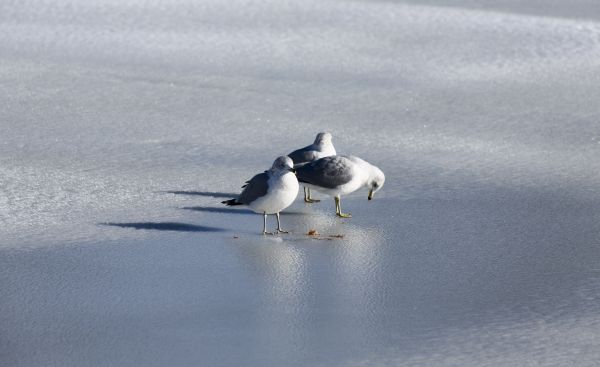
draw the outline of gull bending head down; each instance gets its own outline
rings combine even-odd
[[[334,197],[336,208],[336,215],[347,218],[352,216],[341,212],[341,195],[345,195],[355,191],[360,188],[365,186],[369,188],[368,200],[371,200],[376,192],[383,187],[385,180],[385,175],[379,168],[355,156],[329,156],[306,164],[296,169],[299,182],[310,188]]]

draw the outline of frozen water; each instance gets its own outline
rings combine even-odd
[[[384,1],[195,1],[123,0],[92,1],[6,0],[0,2],[0,350],[1,366],[237,366],[241,365],[402,366],[595,366],[600,357],[600,125],[600,14],[593,0],[532,2],[472,0],[408,2]],[[332,131],[337,152],[361,156],[386,172],[386,184],[371,203],[363,190],[344,198],[344,210],[354,214],[350,221],[334,218],[332,199],[308,207],[298,199],[282,218],[291,235],[266,239],[258,234],[262,218],[247,211],[224,207],[218,202],[238,192],[245,179],[269,167],[275,157],[313,140],[317,131]],[[303,235],[310,229],[344,238],[316,239]]]

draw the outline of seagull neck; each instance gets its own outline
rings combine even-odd
[[[273,168],[272,168],[268,170],[267,173],[270,177],[277,176],[281,176],[287,172],[287,171],[279,169]]]
[[[361,182],[361,186],[367,186],[369,183],[373,174],[373,166],[367,162],[362,159],[355,156],[350,155],[348,156],[341,156],[352,162],[352,163],[355,180],[355,182]]]
[[[316,151],[317,150],[320,152],[324,153],[327,155],[335,155],[336,153],[335,149],[331,141],[321,141],[315,144]]]
[[[331,142],[326,140],[317,140],[319,141],[315,141],[314,145],[321,147],[325,147],[331,145]]]
[[[370,185],[371,182],[374,178],[376,174],[376,170],[375,170],[374,166],[366,162],[361,163],[366,174],[364,176],[364,185],[366,186]]]

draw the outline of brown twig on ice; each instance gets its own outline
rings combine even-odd
[[[310,229],[306,234],[306,235],[318,240],[329,240],[345,238],[343,234],[331,235],[320,235],[318,231],[314,229]]]

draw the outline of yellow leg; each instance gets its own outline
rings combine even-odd
[[[336,206],[336,215],[342,218],[350,218],[352,217],[350,213],[342,213],[341,208],[341,200],[339,196],[334,197],[334,198]]]
[[[311,198],[311,193],[310,188],[304,187],[304,201],[307,203],[311,203],[320,202],[320,200]]]
[[[319,202],[322,200],[317,199],[313,199],[311,196],[311,192],[310,188],[307,188],[308,194],[308,200],[313,203]]]

